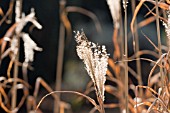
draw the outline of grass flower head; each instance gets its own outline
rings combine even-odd
[[[104,86],[106,79],[106,74],[108,62],[108,54],[107,54],[105,46],[100,46],[92,42],[88,41],[88,40],[83,31],[81,33],[78,31],[77,30],[75,37],[76,41],[78,44],[76,49],[77,51],[77,53],[80,59],[82,59],[85,65],[86,69],[94,84],[97,96],[101,98],[104,102],[104,93],[105,89]]]

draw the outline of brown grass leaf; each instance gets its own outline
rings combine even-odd
[[[161,2],[158,2],[158,6],[163,9],[165,10],[169,10],[169,5],[165,3]],[[156,2],[152,0],[144,0],[147,1],[155,5],[156,5]]]
[[[121,105],[117,104],[111,103],[113,104],[104,104],[104,108],[112,108],[121,107],[119,106]]]
[[[45,95],[39,102],[36,108],[35,112],[36,112],[42,102],[46,97],[51,95],[55,93],[68,93],[75,94],[81,96],[82,96],[88,100],[90,103],[91,101],[91,105],[92,103],[96,108],[97,109],[100,111],[100,109],[98,105],[96,104],[95,100],[86,95],[85,95],[82,93],[74,91],[54,91],[52,92],[51,92]]]
[[[109,94],[113,94],[113,93],[118,91],[119,90],[115,87],[110,85],[105,85],[105,88],[106,92],[111,93]]]
[[[0,10],[0,15],[3,16],[4,16],[4,13],[1,7]]]

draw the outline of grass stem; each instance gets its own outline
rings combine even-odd
[[[139,43],[139,39],[137,27],[137,20],[135,20],[134,24],[135,22],[134,27],[134,31],[137,31],[133,33],[135,34],[134,35],[135,41],[134,39],[135,43],[135,51],[133,52],[137,52],[135,53],[139,52],[139,46],[140,48]],[[138,83],[139,85],[143,85],[141,73],[141,61],[139,60],[136,61],[137,69],[137,75]],[[131,2],[132,9],[132,13],[134,14],[136,2],[137,1],[133,0]],[[142,96],[143,94],[143,92],[141,88],[139,91],[139,95]],[[140,56],[137,54],[136,53],[136,57],[138,60]]]
[[[59,39],[58,54],[57,61],[56,76],[56,85],[55,89],[56,91],[60,91],[61,89],[62,76],[63,62],[64,51],[65,39],[65,28],[63,23],[61,19],[62,17],[66,2],[65,0],[60,0],[60,22],[61,20],[60,24]],[[60,98],[60,94],[56,94],[58,95],[58,100],[55,100],[54,105],[54,113],[59,113]]]
[[[124,28],[125,32],[124,30],[125,34],[125,50],[124,48],[125,52],[125,60],[129,59],[128,58],[128,44],[127,29],[127,0],[124,0],[124,10],[125,14],[124,23]],[[129,113],[128,104],[128,62],[125,62],[125,101],[126,113]]]
[[[12,96],[11,104],[12,110],[16,108],[17,100],[17,88],[16,87],[17,83],[16,79],[18,78],[18,72],[19,68],[17,63],[19,60],[19,53],[20,45],[19,47],[20,43],[20,40],[18,35],[17,34],[18,42],[18,51],[15,59],[14,66],[13,78],[14,78],[13,86],[11,87],[13,87]],[[15,11],[16,9],[15,13],[16,13],[15,21],[18,22],[18,21],[21,17],[22,7],[22,0],[16,0]]]
[[[161,57],[162,53],[162,52],[161,49],[162,51],[161,47],[161,43],[160,30],[159,17],[159,13],[158,4],[158,0],[156,0],[156,28],[157,32],[158,44],[158,49],[160,50],[159,53],[159,57]],[[164,86],[164,79],[163,74],[162,76],[163,70],[161,66],[160,68],[161,82],[162,86]],[[161,62],[163,61],[160,61],[161,65],[162,63]]]

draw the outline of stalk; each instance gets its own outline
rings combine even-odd
[[[17,83],[16,79],[18,78],[18,68],[19,70],[17,62],[19,61],[19,49],[20,47],[19,46],[20,42],[19,37],[17,34],[18,42],[18,50],[14,63],[14,71],[13,76],[14,80],[13,84],[12,88],[13,86],[12,96],[11,105],[12,109],[15,109],[16,108],[17,100],[17,91],[16,87]],[[22,0],[16,0],[15,12],[16,16],[15,18],[15,22],[18,22],[21,16],[22,4]]]
[[[120,30],[119,34],[120,40],[119,39],[120,46],[120,50],[121,60],[124,61],[125,61],[124,54],[125,49],[124,51],[125,48],[124,45],[125,47],[124,43],[121,43],[125,41],[124,38],[124,28],[122,14],[120,17]],[[123,75],[124,77],[125,72],[124,68],[125,69],[124,67],[123,70],[120,71],[120,75],[117,77],[120,81],[124,82],[122,80]],[[124,91],[120,85],[118,85],[118,88],[121,93],[120,92],[121,96],[119,97],[123,97],[124,95],[123,91]],[[119,98],[120,102],[120,103],[124,103],[124,98]],[[120,106],[120,110],[123,111],[124,107],[122,106]],[[120,14],[122,12],[122,8],[120,8]]]
[[[170,50],[170,40],[167,36],[166,42],[168,43],[166,43],[168,48],[168,50]],[[166,18],[167,18],[167,12],[165,10],[161,10],[163,11],[163,17]],[[170,82],[170,73],[167,73],[168,79]],[[169,56],[169,52],[168,53],[168,58]],[[165,2],[165,0],[162,1]]]
[[[123,23],[123,19],[121,15],[120,17],[120,35],[121,39],[120,37],[120,42],[124,42],[124,30],[123,27],[124,29]],[[124,47],[125,49],[124,44],[125,43],[120,43],[121,45],[121,49],[120,49],[122,57],[121,55],[121,58],[124,62],[124,55],[123,57],[124,51]],[[122,8],[120,11],[121,14],[122,10]]]
[[[161,43],[160,30],[159,17],[158,3],[158,0],[156,0],[156,27],[157,31],[158,45],[158,49],[160,50],[159,52],[159,56],[160,58],[162,54],[161,47]],[[163,70],[161,66],[160,65],[160,70],[161,80],[162,88],[164,85],[164,78],[162,72],[163,74]],[[162,64],[162,61],[160,61],[160,64]]]
[[[98,100],[100,108],[100,112],[99,110],[100,113],[105,113],[104,107],[104,103],[101,97],[97,96],[97,100]],[[95,94],[97,95],[97,93]]]
[[[127,29],[127,0],[125,0],[123,1],[125,16],[124,21],[124,25],[125,29],[124,27],[125,37],[125,50],[124,48],[125,52],[125,54],[124,54],[126,62],[125,60],[125,82],[124,80],[125,84],[125,101],[126,113],[129,113],[128,104],[128,61],[127,63],[128,57],[128,44]]]
[[[137,20],[135,20],[134,28],[135,29],[133,30],[137,32],[134,32],[135,42],[135,49],[134,53],[140,52],[139,51],[139,40],[137,26]],[[138,60],[136,61],[137,69],[137,75],[138,83],[139,85],[143,85],[141,71],[141,64],[140,60]],[[134,15],[134,13],[136,2],[137,1],[133,0],[131,2],[132,8],[132,12]],[[142,97],[143,93],[143,91],[141,87],[139,90],[139,96]],[[136,59],[139,59],[140,57],[137,53],[136,55]]]
[[[57,69],[56,74],[56,85],[55,89],[56,91],[60,91],[61,89],[62,74],[63,64],[64,49],[65,35],[65,28],[63,23],[61,19],[63,15],[63,11],[65,10],[65,6],[66,2],[65,0],[60,0],[59,5],[60,3],[60,25],[59,38],[59,42],[58,53],[57,62],[57,66],[55,67],[57,67],[56,71]],[[55,99],[54,106],[54,113],[59,113],[60,97],[60,93],[56,94],[58,95],[58,100]]]

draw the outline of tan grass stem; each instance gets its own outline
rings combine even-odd
[[[156,28],[157,32],[158,44],[158,49],[160,50],[159,53],[159,57],[163,56],[162,55],[161,47],[161,43],[160,30],[159,17],[159,13],[158,4],[158,0],[156,0]],[[162,67],[160,67],[160,71],[161,77],[162,86],[164,86],[164,80],[163,71]],[[160,62],[162,65],[162,60]]]
[[[63,64],[64,49],[65,43],[65,30],[64,25],[62,19],[61,21],[64,12],[63,11],[65,10],[65,6],[66,2],[65,0],[60,0],[60,25],[59,38],[58,55],[57,59],[56,74],[56,83],[55,90],[60,91],[61,89],[62,74]],[[54,107],[55,105],[54,109],[54,113],[59,113],[60,97],[60,93],[56,94],[58,95],[58,100],[57,98],[54,102]]]
[[[140,52],[139,51],[139,47],[140,47],[139,43],[138,30],[137,24],[137,20],[135,20],[134,29],[136,32],[134,32],[134,36],[135,40],[134,39],[135,43],[135,49],[134,53]],[[136,61],[137,69],[137,77],[138,83],[139,85],[143,85],[141,71],[141,64],[140,60],[138,60]],[[135,10],[136,1],[134,0],[131,1],[132,9],[133,14]],[[139,94],[141,97],[143,94],[143,92],[141,88]],[[137,53],[136,56],[137,59],[140,57]]]
[[[15,12],[16,14],[15,21],[18,22],[19,18],[20,20],[22,9],[22,0],[16,0]],[[15,88],[13,88],[12,95],[11,105],[12,109],[15,109],[16,108],[17,100],[17,89]],[[13,78],[16,79],[18,78],[18,68],[19,70],[18,65],[15,61],[14,63],[14,69]],[[18,61],[19,61],[19,52],[18,51],[17,53],[15,60]],[[13,83],[13,87],[16,87],[17,83],[15,80]],[[20,46],[19,48],[19,44],[19,42],[18,44],[18,50],[19,51]],[[17,35],[18,39],[18,43],[19,41],[20,42],[19,38]]]
[[[125,57],[124,55],[126,61],[128,58],[128,44],[127,29],[127,5],[128,1],[127,0],[123,0],[124,9],[125,15],[124,13],[125,16],[124,21],[124,25],[125,29],[124,27],[125,37],[125,47],[124,51],[125,49],[125,55],[124,53]],[[124,80],[125,84],[124,82],[125,86],[125,105],[126,113],[129,113],[128,102],[128,88],[129,90],[128,85],[128,62],[125,62],[125,82]]]

